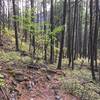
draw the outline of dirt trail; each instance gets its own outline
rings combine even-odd
[[[78,100],[77,98],[69,94],[63,93],[65,92],[60,89],[61,82],[58,80],[60,75],[59,75],[55,73],[51,74],[49,73],[48,75],[48,73],[41,70],[35,71],[37,70],[27,69],[16,69],[18,70],[22,70],[22,75],[23,76],[19,77],[20,75],[20,73],[18,77],[20,78],[23,80],[21,82],[17,82],[15,78],[10,72],[6,69],[2,69],[4,73],[1,73],[5,75],[5,77],[6,85],[8,89],[7,94],[10,94],[7,96],[11,99],[9,100]],[[13,70],[14,73],[16,73],[16,70]],[[23,79],[21,78],[25,78],[26,79]]]

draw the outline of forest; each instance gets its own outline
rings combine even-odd
[[[0,0],[0,100],[100,100],[100,0]]]

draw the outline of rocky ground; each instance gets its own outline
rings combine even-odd
[[[5,84],[2,88],[1,86],[0,96],[0,100],[77,100],[79,99],[71,95],[66,93],[62,90],[61,91],[60,85],[61,87],[61,82],[59,80],[59,76],[63,75],[65,74],[61,71],[57,70],[47,70],[47,68],[43,67],[40,68],[40,65],[30,66],[26,68],[21,67],[17,68],[12,67],[8,68],[6,64],[1,63],[0,65],[1,67],[1,71],[0,73],[4,76]]]

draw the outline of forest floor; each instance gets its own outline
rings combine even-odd
[[[3,90],[5,90],[5,94],[6,98],[10,98],[10,100],[78,100],[78,99],[70,94],[66,93],[62,90],[60,89],[61,85],[61,82],[59,81],[59,77],[63,74],[62,71],[54,70],[56,71],[50,70],[47,71],[43,68],[37,70],[18,68],[7,68],[5,64],[2,63],[0,66],[2,66],[1,69],[1,74],[4,75],[5,83],[7,83],[3,86],[7,87]],[[0,98],[0,100],[7,100],[5,99],[4,99]],[[1,92],[3,92],[2,90]],[[1,95],[0,97],[2,97]],[[18,99],[15,99],[16,98]]]
[[[52,67],[50,68],[51,65],[41,64],[31,64],[30,61],[30,57],[28,56],[22,56],[19,52],[15,52],[13,48],[14,48],[12,43],[9,38],[4,38],[3,45],[4,46],[0,46],[0,100],[78,100],[78,97],[74,96],[71,94],[66,92],[62,89],[61,88],[61,83],[60,77],[65,74],[63,73],[65,72],[54,69],[55,67],[52,70]]]
[[[76,65],[78,69],[76,69],[73,71],[69,68],[66,67],[66,65],[62,65],[64,66],[61,71],[56,69],[56,65],[53,65],[41,63],[36,63],[32,64],[28,55],[22,55],[21,53],[13,51],[13,44],[11,47],[11,43],[6,37],[3,42],[4,43],[2,47],[0,47],[0,100],[100,100],[100,85],[98,82],[94,82],[92,79],[90,70],[87,68],[85,67],[89,66],[86,64],[86,66],[80,69],[80,65],[76,64]]]

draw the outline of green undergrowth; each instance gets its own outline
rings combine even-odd
[[[14,31],[10,29],[8,31],[8,28],[4,28],[6,29],[2,30],[4,34],[5,37],[9,38],[10,41],[12,41],[12,43],[15,43],[15,38]],[[23,36],[20,36],[19,41],[19,46],[20,50],[24,51],[28,51],[29,49],[29,44],[22,41],[21,37]]]
[[[61,76],[60,79],[62,83],[62,84],[61,88],[66,91],[66,92],[76,96],[80,97],[81,100],[100,100],[100,84],[97,83],[92,80],[91,73],[90,71],[86,69],[79,70],[75,70],[73,71],[68,69],[65,71],[66,77]]]
[[[3,61],[7,62],[12,61],[17,61],[21,59],[20,54],[17,52],[12,51],[14,52],[8,52],[0,51],[0,60]]]
[[[0,87],[3,87],[5,84],[4,77],[1,73],[0,75]]]
[[[24,42],[21,42],[20,45],[20,50],[23,51],[29,51],[29,44]]]
[[[13,30],[8,29],[10,30],[7,29],[9,28],[6,28],[1,31],[3,32],[5,36],[9,38],[14,37],[14,34],[11,33],[14,33]]]
[[[11,41],[13,42],[11,43],[15,43],[15,38],[14,31],[10,29],[6,28],[1,31],[3,32],[5,37],[9,39]]]
[[[31,62],[31,58],[29,56],[23,57],[21,56],[20,52],[14,52],[16,51],[8,52],[0,51],[0,61],[9,62],[15,62],[13,61],[18,62],[19,62],[19,61],[23,63],[30,63]]]

